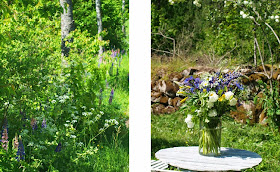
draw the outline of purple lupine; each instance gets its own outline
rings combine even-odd
[[[41,125],[41,128],[46,128],[47,127],[45,118],[44,118]]]
[[[14,140],[13,138],[13,149],[18,149],[19,145],[18,137],[16,133]]]
[[[7,152],[8,150],[8,142],[9,144],[8,137],[8,132],[7,128],[4,128],[2,135],[2,141],[1,139],[2,145],[2,146]]]
[[[112,64],[109,70],[109,73],[111,77],[113,74],[113,70],[114,62],[112,62]]]
[[[113,87],[110,94],[109,103],[110,104],[111,104],[113,99],[114,93]]]
[[[99,100],[99,105],[101,105],[102,101],[102,93],[103,91],[101,87],[100,91]]]
[[[107,79],[105,79],[106,87],[107,89],[109,87],[109,83],[108,83]]]
[[[26,114],[22,111],[20,109],[20,113],[22,116],[21,121],[23,122],[25,122],[27,118],[26,119]],[[23,127],[25,127],[25,123],[23,125]]]
[[[30,123],[33,130],[36,130],[37,128],[37,122],[35,118],[32,118]]]
[[[62,144],[59,142],[55,150],[55,152],[60,152],[62,147]]]
[[[24,155],[25,156],[24,146],[20,135],[19,141],[19,144],[17,154],[16,153],[17,157],[16,158],[18,161],[23,160],[25,159]]]
[[[99,68],[102,62],[103,56],[100,56],[98,64],[98,66]]]

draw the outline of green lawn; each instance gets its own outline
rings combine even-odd
[[[270,127],[260,126],[262,125],[257,124],[253,126],[239,124],[229,117],[224,117],[222,124],[223,127],[222,132],[222,147],[229,147],[238,149],[242,149],[255,152],[259,154],[263,159],[260,165],[251,169],[243,170],[247,172],[252,171],[280,171],[280,136],[277,130]],[[170,147],[183,146],[198,146],[198,126],[195,126],[193,131],[186,132],[188,126],[184,122],[186,115],[175,113],[176,114],[164,115],[151,115],[151,127],[152,155],[152,159],[156,159],[154,153],[161,149]],[[170,167],[170,169],[176,169],[171,167]]]

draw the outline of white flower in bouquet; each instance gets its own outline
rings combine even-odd
[[[192,115],[188,114],[187,119],[186,117],[185,121],[187,124],[188,128],[193,128],[194,127],[194,123],[192,121]]]
[[[235,106],[237,102],[237,99],[236,98],[232,98],[229,102],[230,106]]]
[[[195,110],[195,111],[199,116],[201,111],[202,110],[197,110],[199,109]]]
[[[233,92],[229,91],[225,93],[225,98],[226,100],[230,100],[234,94]]]
[[[213,110],[210,110],[208,114],[210,116],[208,117],[213,117],[217,116],[217,112],[214,108]]]
[[[187,123],[188,128],[193,128],[194,127],[194,123],[192,122],[188,122],[190,123]]]
[[[218,100],[218,96],[215,92],[211,91],[210,93],[209,91],[209,102],[213,102],[213,103],[217,101]]]
[[[209,85],[209,81],[204,81],[200,84],[200,88],[207,87]]]
[[[212,109],[210,108],[214,107],[214,102],[208,102],[208,104],[207,104],[209,109]]]
[[[192,115],[188,114],[187,118],[185,120],[186,123],[192,122]]]

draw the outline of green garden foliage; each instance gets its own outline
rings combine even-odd
[[[279,1],[264,1],[260,2],[256,0],[246,1],[236,1],[208,0],[203,1],[199,0],[194,1],[190,0],[152,0],[152,32],[156,33],[160,32],[167,36],[176,39],[176,54],[184,48],[189,47],[188,53],[197,54],[209,54],[210,51],[212,55],[223,56],[228,52],[227,57],[231,56],[241,62],[253,62],[254,48],[254,35],[255,33],[261,47],[265,62],[270,62],[270,54],[268,44],[270,44],[275,61],[279,62],[279,45],[273,33],[265,24],[265,22],[269,24],[279,36],[280,31],[279,26],[279,18],[280,13],[279,9],[280,5]],[[173,42],[160,35],[152,34],[152,49],[163,50],[173,52]],[[254,23],[253,18],[258,22],[259,26]]]
[[[92,2],[74,1],[74,15],[76,28],[68,37],[73,39],[73,43],[65,42],[71,48],[69,56],[62,58],[60,46],[61,40],[60,16],[62,11],[59,1],[37,0],[33,1],[19,0],[0,2],[0,114],[1,139],[0,156],[0,169],[4,171],[75,171],[79,169],[83,171],[102,171],[108,167],[109,171],[128,171],[128,130],[125,125],[128,117],[128,48],[127,41],[121,30],[121,1],[116,1],[104,2],[104,18],[108,17],[111,13],[106,14],[107,10],[119,7],[110,12],[118,15],[110,19],[111,28],[107,25],[108,29],[104,33],[104,41],[99,41],[97,33],[94,29],[96,25],[95,6]],[[100,59],[98,56],[99,45],[120,48],[119,52],[115,49],[106,51]],[[84,12],[90,12],[90,16],[85,15]],[[110,35],[119,35],[111,39]],[[114,89],[114,95],[110,95],[112,89]],[[114,72],[109,74],[111,67]],[[112,63],[119,64],[112,67]],[[113,98],[109,104],[110,96]],[[111,155],[112,151],[117,153]]]

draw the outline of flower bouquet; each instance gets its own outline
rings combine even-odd
[[[193,128],[195,123],[200,123],[199,149],[199,153],[203,155],[207,155],[214,156],[220,155],[221,139],[221,117],[230,111],[236,109],[236,105],[238,101],[235,96],[235,92],[243,89],[242,85],[236,79],[241,75],[235,72],[224,74],[219,73],[211,74],[207,73],[200,77],[195,78],[192,76],[188,78],[182,83],[177,83],[180,87],[179,92],[178,90],[177,95],[186,97],[181,101],[182,105],[181,109],[187,110],[189,114],[185,120],[189,128]]]

